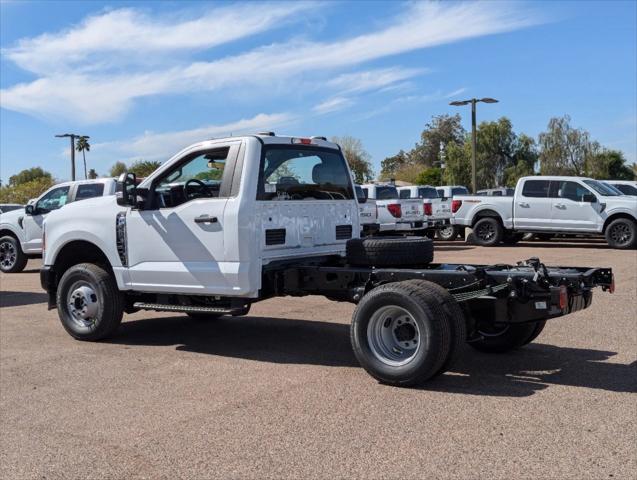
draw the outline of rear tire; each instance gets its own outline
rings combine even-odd
[[[457,227],[452,225],[449,225],[444,228],[437,231],[437,239],[444,241],[454,241],[459,235]]]
[[[5,273],[18,273],[24,270],[28,262],[28,258],[22,251],[19,241],[14,236],[8,235],[0,238],[0,270]]]
[[[469,345],[479,351],[489,353],[504,353],[518,348],[528,343],[537,337],[541,331],[541,328],[538,332],[536,323],[526,323],[522,324],[501,324],[480,326],[479,323],[477,328],[480,339],[470,342]]]
[[[502,241],[504,230],[499,220],[494,217],[483,217],[478,220],[473,227],[473,240],[477,245],[484,246],[496,246]]]
[[[373,266],[377,267],[425,265],[433,261],[434,246],[430,239],[421,237],[373,237],[375,238],[352,239],[347,242],[346,249],[347,262],[351,265],[358,266]]]
[[[418,385],[435,376],[443,367],[448,358],[452,345],[451,326],[447,316],[436,298],[430,291],[409,282],[397,282],[377,287],[365,295],[354,311],[350,333],[354,354],[364,369],[380,382],[392,385],[405,387]]]
[[[611,248],[620,249],[629,249],[634,248],[637,244],[637,224],[633,221],[627,218],[619,218],[612,221],[606,228],[605,235],[608,244]]]
[[[440,375],[447,371],[458,359],[466,348],[467,330],[466,319],[461,307],[451,294],[444,288],[437,284],[429,281],[421,280],[411,280],[407,282],[413,284],[426,291],[434,297],[445,314],[450,327],[451,341],[448,356],[434,376]]]
[[[107,337],[114,333],[121,322],[124,309],[124,296],[118,289],[113,275],[98,265],[86,263],[71,266],[62,276],[58,285],[57,294],[57,307],[60,320],[66,331],[73,337],[79,340],[90,341],[96,341]]]
[[[535,328],[528,339],[524,341],[524,345],[528,344],[534,341],[541,333],[545,327],[546,323],[546,321],[540,321],[535,323]]]

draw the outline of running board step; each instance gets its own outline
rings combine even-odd
[[[182,312],[186,313],[190,312],[223,314],[227,315],[238,314],[244,310],[244,307],[234,308],[205,307],[201,306],[196,306],[176,305],[152,303],[140,302],[135,302],[133,305],[134,308],[144,310],[178,312]]]

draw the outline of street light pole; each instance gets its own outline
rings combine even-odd
[[[486,97],[487,98],[478,99],[474,98],[467,100],[450,102],[449,105],[456,106],[462,106],[471,104],[472,137],[472,156],[471,160],[472,178],[472,190],[474,194],[477,192],[477,164],[476,160],[477,152],[477,141],[476,118],[476,105],[478,102],[489,103],[497,103],[498,100]]]
[[[58,138],[63,138],[70,137],[71,157],[71,180],[75,182],[76,177],[75,166],[75,139],[81,135],[72,134],[64,134],[54,135]]]

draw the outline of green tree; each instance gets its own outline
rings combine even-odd
[[[331,141],[340,145],[344,156],[354,176],[356,183],[365,183],[369,181],[373,178],[373,169],[370,161],[371,157],[367,151],[363,147],[361,140],[350,136],[344,136],[342,137],[332,137]]]
[[[445,114],[441,115],[433,116],[431,121],[425,125],[425,129],[422,131],[420,141],[410,153],[409,156],[412,163],[420,164],[424,167],[429,168],[438,165],[441,161],[441,147],[451,143],[462,144],[466,136],[466,132],[461,123],[461,116],[458,114],[452,115]]]
[[[30,199],[38,197],[41,194],[55,183],[52,177],[50,176],[41,176],[28,181],[23,182],[11,185],[12,184],[0,187],[0,203],[11,203],[26,204]]]
[[[76,148],[75,146],[76,151],[81,152],[83,156],[83,160],[85,179],[89,178],[87,172],[85,153],[90,150],[90,145],[88,141],[88,136],[81,136],[77,138]]]
[[[98,178],[98,175],[95,169],[91,168],[88,173],[88,178],[90,179],[94,179]]]
[[[589,132],[580,128],[575,128],[570,125],[571,117],[566,115],[550,119],[546,131],[539,134],[540,157],[540,170],[543,175],[569,175],[586,176],[591,168],[589,164],[592,158],[599,149],[599,144],[591,141]]]
[[[53,178],[51,174],[40,167],[34,167],[27,169],[23,170],[16,174],[12,176],[10,176],[8,186],[15,186],[30,182],[42,178],[47,179],[52,182]]]
[[[130,167],[128,168],[128,172],[133,173],[138,177],[145,177],[149,175],[161,166],[161,162],[157,161],[149,161],[139,160],[132,163]]]
[[[127,167],[124,162],[118,161],[111,168],[109,172],[109,176],[112,177],[118,177],[123,173],[127,171]]]
[[[465,141],[464,144],[458,144],[450,141],[445,150],[446,166],[443,176],[444,183],[452,185],[463,185],[467,186],[471,184],[471,141]]]
[[[591,157],[589,174],[594,178],[600,179],[627,180],[634,180],[635,176],[631,167],[626,164],[623,152],[615,150],[603,149],[597,152]]]
[[[517,147],[517,137],[513,130],[511,121],[507,117],[502,117],[496,121],[480,123],[477,130],[477,183],[480,188],[491,188],[502,186],[505,180],[505,170],[513,165]]]
[[[397,171],[404,167],[408,162],[408,157],[405,151],[400,150],[398,154],[388,157],[381,161],[381,171],[379,175],[381,179],[386,179],[393,178]]]
[[[417,178],[417,184],[422,185],[438,186],[442,185],[443,179],[442,173],[442,169],[438,167],[434,167],[423,170]]]

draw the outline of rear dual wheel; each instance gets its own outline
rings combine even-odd
[[[469,343],[474,349],[488,353],[504,353],[519,348],[532,342],[538,337],[545,327],[546,321],[518,324],[504,324],[478,325],[477,332],[480,338]]]
[[[368,373],[382,383],[398,386],[414,386],[446,371],[455,359],[465,339],[464,318],[460,309],[448,292],[438,286],[425,281],[403,281],[379,286],[364,296],[354,312],[351,328],[351,340],[354,352],[359,362]]]

